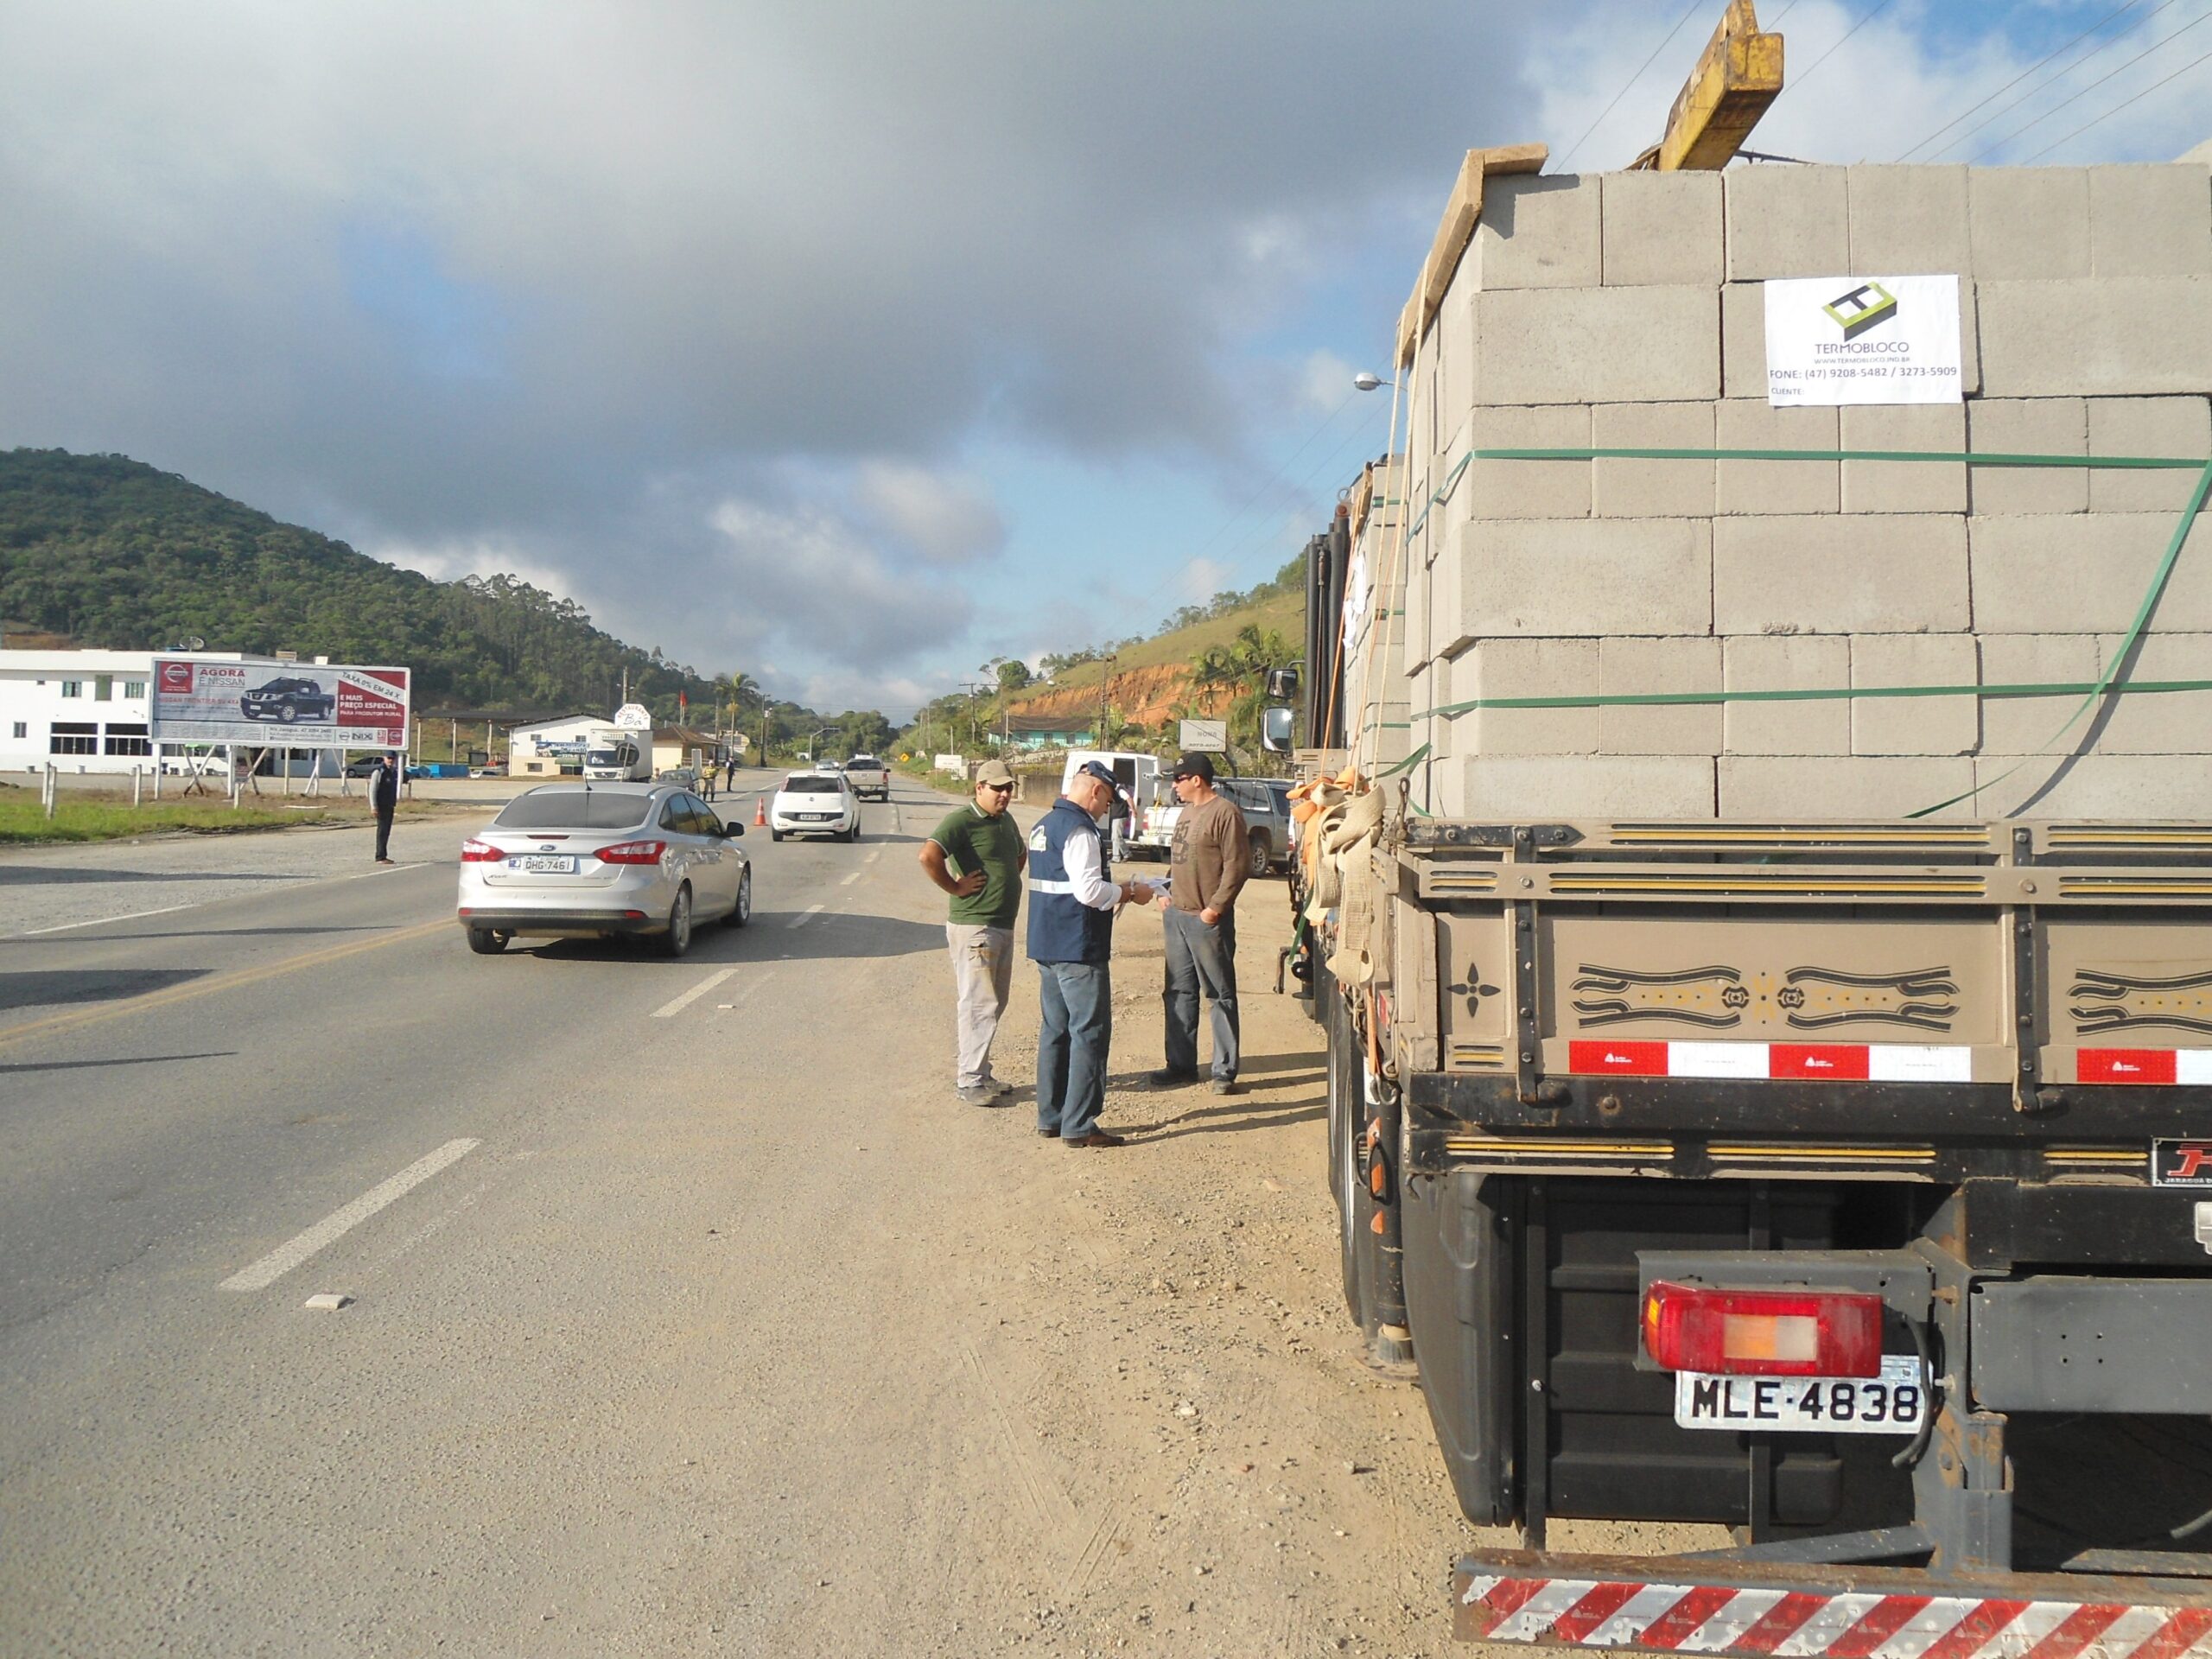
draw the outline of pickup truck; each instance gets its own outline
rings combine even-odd
[[[872,798],[880,801],[888,801],[890,793],[890,774],[886,764],[873,755],[857,754],[846,762],[842,769],[855,795],[864,799]]]

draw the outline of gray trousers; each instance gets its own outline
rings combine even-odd
[[[953,969],[956,995],[956,1087],[979,1087],[991,1081],[990,1050],[1010,993],[1013,930],[948,922],[945,931]]]
[[[1198,1024],[1201,989],[1211,1004],[1213,1046],[1211,1073],[1217,1079],[1234,1079],[1240,1061],[1240,1035],[1234,959],[1235,934],[1233,910],[1210,926],[1196,913],[1170,907],[1165,912],[1166,1005],[1165,1060],[1169,1072],[1194,1074],[1198,1068]]]

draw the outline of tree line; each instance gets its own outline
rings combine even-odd
[[[610,636],[575,602],[504,573],[442,582],[377,561],[348,546],[122,455],[22,448],[0,452],[0,597],[9,625],[69,636],[83,647],[162,650],[199,638],[207,648],[268,654],[284,648],[362,664],[406,664],[415,672],[416,712],[537,715],[613,709],[625,688],[660,721],[714,727],[726,712],[739,727],[785,750],[821,726],[887,742],[890,723],[873,710],[826,716],[799,704],[768,699],[748,675],[710,674]]]

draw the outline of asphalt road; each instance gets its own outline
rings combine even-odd
[[[854,844],[746,839],[757,901],[749,928],[704,928],[682,963],[630,944],[569,943],[477,958],[452,920],[457,849],[475,817],[403,824],[384,871],[358,829],[60,849],[0,858],[0,1655],[524,1654],[1423,1653],[1445,1648],[1444,1573],[1465,1541],[1415,1395],[1362,1368],[1338,1297],[1314,1027],[1291,1000],[1263,994],[1287,915],[1280,882],[1255,883],[1239,910],[1247,963],[1244,1095],[1142,1094],[1134,1078],[1159,1062],[1159,926],[1135,911],[1116,925],[1115,1075],[1106,1121],[1137,1138],[1113,1153],[1069,1152],[1035,1135],[1027,1088],[1002,1111],[954,1103],[942,900],[912,862],[946,798],[901,780]],[[1032,1076],[1036,994],[1024,969],[996,1058],[1002,1077]],[[758,772],[724,808],[750,824]]]
[[[943,945],[909,861],[940,799],[903,786],[899,804],[869,806],[861,844],[746,840],[759,897],[750,928],[706,928],[681,963],[628,944],[572,943],[477,959],[451,919],[460,821],[404,827],[391,870],[372,867],[358,830],[52,851],[0,864],[0,892],[39,894],[41,929],[0,938],[0,1647],[33,1653],[409,1651],[468,1630],[503,1652],[532,1624],[599,1625],[591,1643],[565,1629],[557,1650],[668,1650],[639,1633],[688,1596],[720,1606],[731,1586],[683,1582],[700,1531],[679,1517],[709,1447],[655,1429],[701,1378],[686,1355],[738,1346],[700,1284],[739,1265],[746,1330],[777,1333],[745,1369],[707,1368],[727,1391],[706,1421],[751,1445],[805,1402],[803,1357],[836,1339],[816,1291],[859,1242],[823,1222],[879,1174],[861,1162],[898,1057],[881,1015]],[[604,1605],[577,1605],[569,1591],[579,1557],[632,1562],[629,1589]],[[415,1184],[321,1246],[270,1254],[391,1192],[395,1178]],[[759,1502],[790,1503],[789,1475],[761,1471]],[[73,892],[84,925],[53,921],[55,890]],[[358,1299],[341,1313],[302,1306],[324,1290]],[[888,1282],[852,1300],[888,1319]],[[683,1630],[712,1636],[711,1605]],[[725,806],[749,821],[750,791]]]

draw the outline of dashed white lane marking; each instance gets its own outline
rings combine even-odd
[[[0,940],[38,937],[57,932],[166,915],[231,901],[226,899],[193,902],[45,927],[8,935],[0,935]],[[342,876],[313,878],[315,884],[341,882],[430,867],[430,861],[372,868]],[[238,898],[264,896],[257,893],[232,896]]]
[[[481,1143],[474,1138],[451,1141],[222,1282],[221,1289],[242,1292],[261,1290],[415,1187],[461,1159]]]
[[[769,969],[756,976],[732,995],[730,1002],[717,1004],[718,1010],[726,1011],[734,1009],[760,988],[761,985],[773,976],[774,969]]]
[[[863,861],[868,864],[873,864],[880,857],[880,849],[877,849],[868,854]]]
[[[660,1019],[671,1018],[681,1012],[693,1001],[734,975],[734,968],[726,968],[712,974],[697,984],[655,1011],[651,1017]]]
[[[190,903],[173,906],[31,930],[8,937],[19,938],[37,937],[55,932],[168,914],[197,906]]]
[[[796,929],[804,925],[815,916],[825,908],[824,905],[817,904],[810,906],[804,911],[791,919],[786,925],[787,929]]]
[[[849,885],[860,879],[861,872],[853,872],[842,879],[840,885]]]

